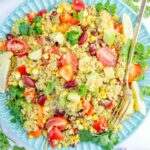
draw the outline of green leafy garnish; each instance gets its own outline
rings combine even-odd
[[[36,23],[37,23],[41,22],[42,18],[41,16],[35,16],[37,17],[33,18],[33,22]]]
[[[47,85],[46,90],[45,88],[44,92],[46,95],[50,94],[54,91],[55,87],[55,81],[50,81]]]
[[[79,133],[80,141],[85,142],[93,142],[100,146],[106,150],[112,150],[115,145],[119,143],[119,136],[111,131],[105,132],[100,134],[92,135],[89,131],[85,130],[80,130]]]
[[[142,68],[146,68],[148,66],[148,62],[147,61],[150,57],[150,50],[149,45],[146,49],[142,43],[137,43],[135,49],[135,55],[134,53],[133,63],[136,64],[136,63],[140,64]]]
[[[9,142],[6,135],[1,131],[0,132],[0,150],[8,150],[10,146]]]
[[[31,27],[29,22],[21,22],[19,25],[19,31],[20,35],[30,35],[31,33]]]
[[[83,15],[84,11],[80,11],[79,13],[75,12],[73,14],[74,18],[78,20],[82,20],[83,19]]]
[[[25,150],[25,148],[23,147],[14,146],[12,150]]]
[[[116,4],[111,4],[109,0],[106,0],[108,1],[104,4],[100,2],[95,5],[97,11],[99,12],[103,10],[108,10],[106,11],[110,12],[113,16],[116,12],[117,7]]]
[[[10,112],[13,116],[13,118],[11,120],[12,123],[16,123],[18,120],[22,126],[24,122],[24,121],[21,111],[23,103],[26,103],[23,96],[24,89],[22,89],[19,87],[11,86],[9,90],[9,98],[7,100],[7,105],[10,110]]]
[[[35,34],[35,35],[39,35],[42,34],[43,30],[38,26],[36,24],[33,28],[33,30]]]
[[[143,87],[142,91],[142,95],[150,96],[150,86],[147,86]]]
[[[87,94],[87,89],[85,85],[80,85],[78,88],[78,94],[81,96],[85,97]]]
[[[80,37],[82,33],[83,32],[77,31],[71,31],[66,34],[66,38],[72,46],[76,45],[77,44]]]

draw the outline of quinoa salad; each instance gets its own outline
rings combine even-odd
[[[0,49],[3,53],[0,56],[0,68],[3,72],[0,76],[0,92],[8,91],[9,95],[6,101],[6,106],[10,111],[12,117],[10,121],[14,123],[19,122],[21,127],[27,131],[28,138],[38,138],[43,135],[49,141],[49,145],[53,148],[58,147],[58,148],[77,145],[81,141],[86,142],[91,141],[101,146],[105,149],[110,150],[119,142],[119,138],[117,134],[117,130],[122,130],[121,123],[114,131],[110,126],[108,121],[116,107],[123,97],[123,91],[128,54],[133,36],[133,29],[130,17],[125,13],[120,19],[116,13],[116,4],[112,4],[108,1],[104,4],[100,2],[92,6],[88,6],[81,0],[73,0],[72,3],[64,2],[59,3],[53,10],[48,11],[44,9],[38,12],[28,12],[26,16],[15,21],[10,31],[5,38],[0,40]],[[146,70],[146,66],[143,66],[134,59],[129,76],[129,82],[135,94],[132,99],[138,99],[139,91],[138,85],[135,80],[143,75]],[[126,118],[131,115],[134,111],[139,111],[145,115],[145,108],[144,101],[137,103],[133,100],[127,113]]]

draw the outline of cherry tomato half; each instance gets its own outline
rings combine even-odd
[[[74,10],[76,10],[78,12],[85,9],[85,5],[83,1],[84,0],[73,0],[72,4],[73,2],[73,6]]]
[[[28,52],[28,45],[23,41],[19,39],[14,38],[10,40],[7,42],[7,49],[8,51],[12,51],[14,55],[19,56],[23,56],[27,54]]]
[[[111,67],[115,67],[115,66],[117,62],[117,56],[115,52],[109,48],[100,48],[102,49],[98,49],[100,50],[98,51],[96,56],[97,56],[98,61],[99,61],[105,66]]]
[[[105,117],[101,117],[99,120],[94,122],[93,127],[97,132],[102,132],[108,127],[108,123]]]

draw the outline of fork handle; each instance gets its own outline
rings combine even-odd
[[[144,12],[144,11],[146,7],[147,0],[142,0],[140,9],[137,22],[136,21],[135,31],[134,29],[134,34],[131,46],[131,49],[130,49],[128,62],[126,70],[126,76],[125,77],[126,83],[128,86],[128,79],[129,73],[131,66],[134,55],[136,43],[137,41],[140,28],[142,19]]]

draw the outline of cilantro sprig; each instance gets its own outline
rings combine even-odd
[[[22,125],[24,124],[24,120],[21,112],[22,106],[25,102],[26,103],[24,99],[23,93],[24,91],[24,89],[19,88],[21,87],[11,86],[9,90],[9,96],[7,100],[7,106],[10,110],[10,112],[13,116],[13,119],[12,117],[11,122],[16,123],[18,120],[21,124]]]
[[[23,147],[18,147],[15,142],[7,137],[4,133],[1,126],[0,127],[0,150],[7,150],[11,148],[13,150],[25,150],[25,148]],[[11,145],[9,141],[10,141],[15,144],[13,147]]]
[[[75,30],[71,31],[66,34],[66,38],[72,46],[76,45],[77,44],[80,37],[82,33],[83,32],[77,31],[73,31]]]
[[[113,16],[116,12],[117,7],[116,4],[111,4],[109,0],[106,0],[108,1],[104,4],[100,2],[95,5],[97,11],[99,12],[103,10],[106,10],[109,11]]]
[[[147,86],[143,87],[142,91],[142,95],[150,96],[150,86]]]
[[[93,142],[98,145],[105,149],[106,150],[112,150],[114,146],[118,144],[119,142],[119,136],[111,131],[105,132],[100,134],[92,135],[89,131],[85,130],[80,130],[79,133],[80,141],[85,142]]]

